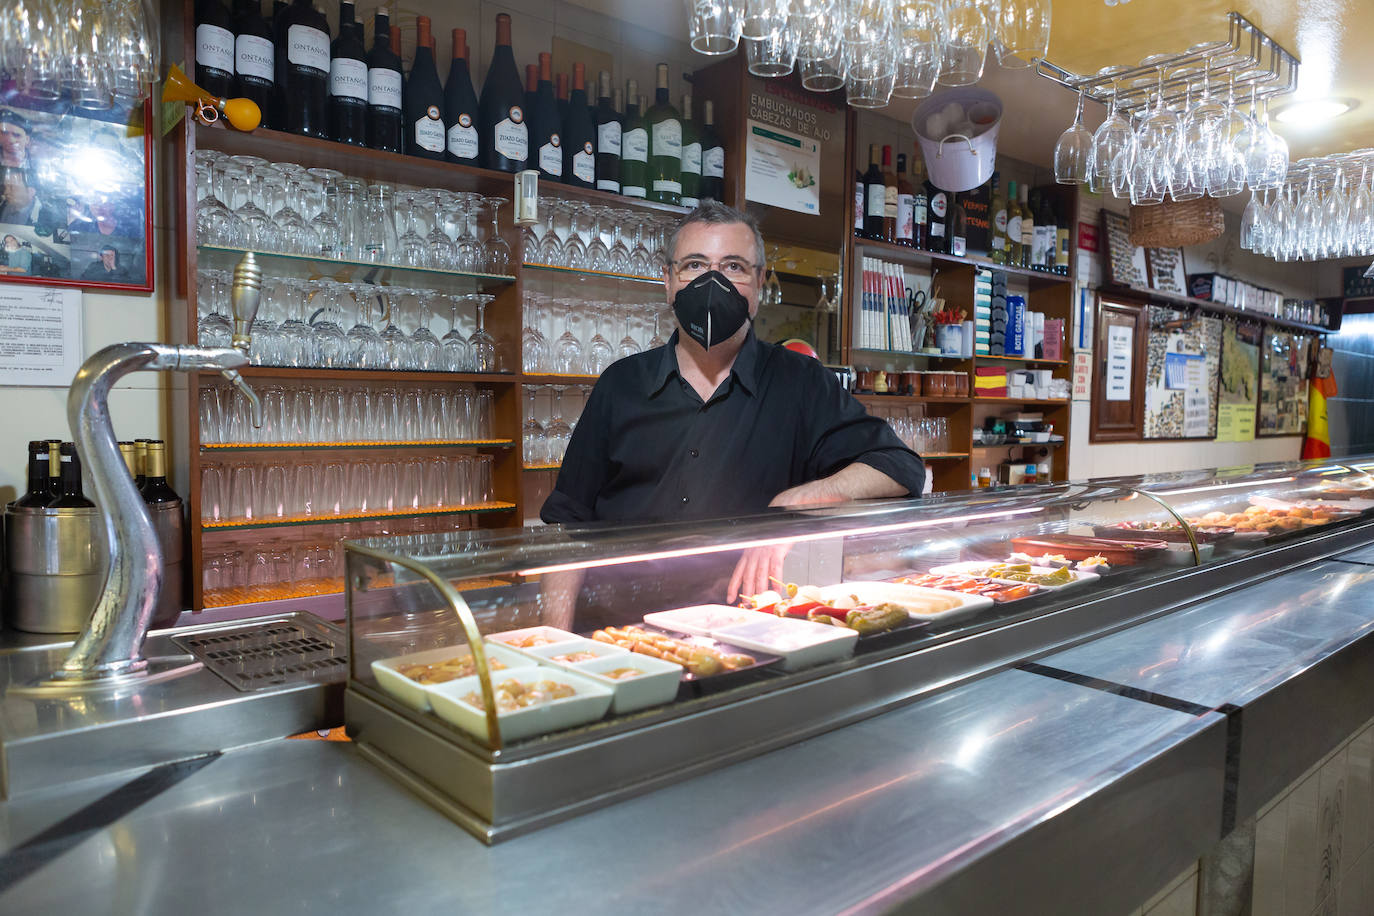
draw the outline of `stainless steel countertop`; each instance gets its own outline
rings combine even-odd
[[[1132,790],[1103,835],[1138,833],[1148,843],[1151,817],[1188,822],[1193,841],[1210,836],[1216,815],[1185,792],[1161,791],[1181,779],[1196,787],[1195,798],[1220,792],[1222,716],[1191,715],[1013,669],[839,730],[497,845],[484,846],[363,761],[350,745],[278,740],[226,753],[107,825],[86,823],[84,838],[48,861],[101,799],[128,781],[120,778],[22,797],[0,805],[0,912],[166,913],[387,912],[569,913],[830,912],[857,906],[881,907],[922,894],[970,864],[1026,839],[1072,806],[1187,748],[1205,747],[1206,766],[1190,759],[1165,783],[1163,774]],[[1102,884],[1123,883],[1110,869],[1131,869],[1145,896],[1180,867],[1166,855],[1128,862],[1109,843],[1079,844],[1104,849]],[[42,863],[16,882],[22,863]],[[1104,912],[1085,899],[1079,912]],[[1188,812],[1170,811],[1171,797]]]
[[[1374,543],[1367,546],[1339,555],[1340,559],[1368,564],[1374,564]]]

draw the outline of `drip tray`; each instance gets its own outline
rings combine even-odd
[[[276,688],[293,684],[342,682],[348,672],[343,633],[323,621],[306,615],[292,615],[239,626],[230,626],[175,636],[172,641],[192,654],[208,668],[236,689],[245,692]]]

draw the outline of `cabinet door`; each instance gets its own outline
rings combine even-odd
[[[1140,440],[1143,436],[1144,407],[1143,376],[1147,329],[1145,308],[1141,305],[1099,299],[1094,346],[1094,366],[1090,439],[1094,441]]]

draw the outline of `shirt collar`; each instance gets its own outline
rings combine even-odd
[[[763,344],[757,338],[751,323],[745,340],[732,366],[731,373],[750,395],[756,394],[758,387],[758,375],[763,354]],[[649,380],[646,393],[650,397],[657,395],[672,375],[679,372],[676,350],[680,332],[675,330],[660,354]]]

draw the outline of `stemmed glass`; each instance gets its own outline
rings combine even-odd
[[[561,300],[557,304],[561,307],[564,321],[562,333],[554,344],[553,362],[555,371],[560,374],[576,375],[584,372],[583,354],[581,342],[573,332],[572,325],[573,304],[571,300]]]
[[[590,229],[590,242],[587,246],[586,253],[586,269],[593,271],[606,272],[613,272],[609,247],[602,241],[603,229],[603,221],[607,216],[606,211],[598,207],[589,208],[587,218]]]
[[[208,304],[209,310],[198,320],[197,339],[200,345],[206,347],[230,347],[232,332],[232,326],[228,316],[221,311],[226,298],[227,271],[208,270],[200,270],[198,303]]]
[[[199,186],[200,176],[204,176],[205,195],[196,202],[196,227],[200,244],[228,247],[237,247],[241,245],[241,227],[237,216],[224,201],[223,186],[225,171],[234,166],[219,154],[211,151],[197,151],[195,162]]]
[[[315,342],[313,329],[304,320],[305,301],[309,286],[305,281],[288,278],[276,279],[277,295],[284,299],[286,318],[278,328],[283,344],[283,362],[287,365],[300,367],[313,365],[315,361]]]
[[[307,171],[296,163],[276,163],[276,170],[283,176],[284,190],[281,207],[273,215],[283,250],[303,254],[316,254],[320,249],[320,241],[312,226],[306,221],[300,210],[302,194],[302,183]]]
[[[660,327],[660,321],[662,317],[662,309],[656,304],[652,304],[646,307],[652,312],[652,319],[653,333],[648,344],[649,348],[661,347],[666,345],[666,340],[661,336]]]
[[[610,212],[611,220],[611,244],[608,252],[609,268],[612,272],[625,274],[630,272],[630,264],[631,256],[629,248],[625,241],[624,226],[629,220],[632,215],[630,211],[624,210],[614,210]]]
[[[418,232],[419,200],[422,192],[411,189],[398,191],[396,195],[397,205],[395,213],[398,248],[396,261],[403,265],[417,268],[431,266],[428,241]]]
[[[511,248],[500,232],[499,221],[500,209],[509,201],[499,197],[489,197],[482,201],[490,220],[485,243],[484,260],[486,273],[508,275],[512,258]]]
[[[381,296],[385,310],[385,319],[388,323],[380,335],[383,346],[384,360],[386,368],[394,370],[408,370],[414,368],[409,336],[395,323],[400,309],[400,299],[409,291],[399,288],[383,289]]]
[[[372,325],[370,319],[373,304],[376,300],[376,288],[367,283],[352,283],[347,286],[356,305],[356,322],[346,335],[349,351],[347,366],[359,369],[370,369],[381,368],[385,363],[385,347],[380,335]]]
[[[522,363],[525,372],[537,373],[547,371],[549,355],[549,344],[537,325],[538,318],[544,298],[532,293],[523,305],[522,314]]]
[[[564,206],[568,213],[568,235],[562,246],[559,265],[575,269],[584,269],[587,264],[587,246],[580,234],[585,227],[589,212],[588,205],[569,201]]]
[[[234,155],[231,160],[244,169],[244,200],[234,213],[242,230],[242,242],[245,246],[270,251],[276,250],[272,221],[266,211],[258,205],[264,175],[271,170],[270,164],[260,157],[248,155]]]
[[[469,340],[474,371],[482,373],[500,372],[495,338],[485,329],[484,315],[486,306],[496,297],[490,294],[473,293],[464,295],[462,299],[474,304],[476,312],[476,328]]]
[[[565,386],[553,385],[554,397],[552,408],[552,414],[544,427],[546,438],[547,456],[550,463],[562,463],[571,433],[571,429],[563,418],[563,394]]]
[[[472,351],[467,339],[461,332],[459,326],[459,305],[463,297],[449,297],[451,322],[449,330],[441,340],[446,366],[450,372],[466,372],[472,370]]]
[[[592,318],[595,332],[589,343],[587,354],[589,373],[599,375],[615,360],[615,349],[601,333],[601,320],[609,303],[601,302],[587,302],[587,308]]]
[[[563,202],[558,200],[542,201],[547,212],[545,231],[540,239],[536,250],[527,256],[526,260],[545,265],[558,266],[562,264],[562,238],[560,238],[560,230],[566,230],[566,219],[570,214]],[[564,238],[567,232],[563,232]]]
[[[453,211],[456,220],[454,237],[457,248],[457,269],[476,272],[483,270],[485,259],[485,251],[474,229],[475,216],[482,199],[480,194],[472,192],[453,192]]]
[[[654,258],[650,245],[650,222],[648,217],[640,217],[633,220],[635,229],[634,246],[631,252],[629,266],[626,272],[634,276],[658,279],[655,275],[654,266]]]
[[[526,406],[525,417],[522,427],[522,439],[524,463],[529,466],[536,466],[548,463],[547,438],[543,427],[536,418],[535,395],[538,386],[525,386]]]
[[[322,306],[311,316],[311,321],[314,339],[315,361],[318,366],[332,368],[347,366],[349,357],[349,345],[340,322],[344,320],[342,312],[342,300],[347,291],[345,285],[332,279],[324,279],[317,282]]]
[[[1063,133],[1057,142],[1054,153],[1054,173],[1056,182],[1062,184],[1082,184],[1087,182],[1090,176],[1092,167],[1093,135],[1083,125],[1082,121],[1085,98],[1085,93],[1081,88],[1078,93],[1075,117],[1072,126]]]
[[[1115,166],[1128,172],[1134,152],[1135,135],[1129,120],[1121,114],[1119,106],[1120,89],[1118,81],[1113,78],[1113,89],[1107,117],[1093,133],[1092,166],[1092,177],[1110,182]],[[1109,67],[1098,71],[1098,76],[1115,75],[1127,69],[1123,67]]]
[[[457,269],[460,255],[458,247],[445,230],[445,214],[452,208],[452,196],[449,192],[437,189],[429,192],[429,200],[432,211],[432,227],[426,237],[427,252],[426,259],[429,266],[438,269]]]
[[[419,290],[416,295],[419,306],[419,321],[416,329],[411,336],[412,348],[418,368],[425,371],[443,369],[445,362],[442,355],[440,341],[430,330],[433,304],[438,295],[434,290]]]
[[[640,345],[631,332],[633,316],[633,308],[624,306],[621,311],[624,333],[617,347],[616,360],[637,354],[641,351]]]

